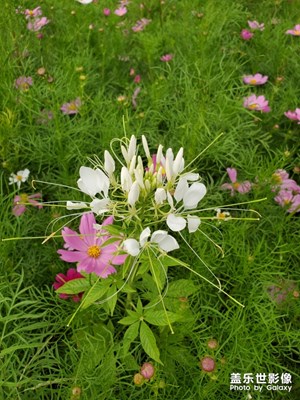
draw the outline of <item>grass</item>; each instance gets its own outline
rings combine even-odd
[[[218,230],[203,224],[203,231],[224,249],[224,258],[201,232],[192,236],[190,243],[221,281],[224,289],[246,306],[241,308],[207,283],[181,267],[170,267],[169,280],[192,279],[197,291],[182,289],[182,296],[167,297],[168,306],[181,311],[187,318],[186,324],[174,324],[174,335],[165,327],[155,330],[164,366],[155,363],[156,371],[155,379],[140,387],[134,385],[133,376],[148,358],[137,341],[125,357],[122,350],[125,327],[116,323],[123,315],[110,316],[95,306],[80,313],[69,328],[65,325],[77,306],[70,302],[58,299],[51,286],[56,274],[67,270],[68,265],[59,259],[56,252],[63,243],[58,238],[41,245],[41,240],[19,240],[2,242],[0,247],[1,291],[0,399],[70,399],[74,400],[173,399],[184,400],[247,399],[247,391],[229,391],[230,373],[292,373],[292,391],[250,391],[253,399],[296,400],[300,396],[299,353],[299,333],[300,315],[299,300],[291,294],[279,305],[267,291],[270,286],[284,287],[292,281],[299,292],[299,217],[288,213],[274,202],[269,180],[276,169],[285,168],[299,184],[299,176],[293,171],[299,164],[299,129],[297,123],[286,118],[282,113],[300,106],[297,86],[300,78],[298,64],[299,38],[284,34],[300,21],[299,2],[278,0],[253,1],[219,0],[146,1],[143,8],[134,0],[128,6],[128,14],[122,17],[102,15],[103,6],[116,9],[117,2],[108,0],[84,6],[74,1],[43,1],[37,3],[5,1],[0,20],[2,36],[0,43],[4,64],[0,70],[1,94],[0,134],[1,178],[1,238],[42,236],[53,217],[66,214],[62,208],[29,209],[17,219],[11,212],[16,187],[7,185],[10,173],[29,167],[32,179],[75,186],[80,165],[88,165],[87,158],[96,154],[101,158],[114,137],[146,134],[152,150],[160,143],[177,150],[184,145],[186,161],[192,160],[220,134],[225,133],[193,165],[202,175],[209,194],[203,201],[203,208],[267,198],[263,201],[238,207],[233,216],[250,216],[243,209],[255,209],[261,216],[260,221],[231,221],[217,225]],[[39,5],[51,22],[41,30],[45,36],[40,40],[27,29],[24,15],[14,13],[18,5],[28,9]],[[227,180],[226,167],[236,167],[240,179],[258,183],[249,194],[231,196],[219,187]],[[36,189],[43,194],[44,202],[82,197],[65,188],[36,183]],[[252,93],[264,94],[273,110],[267,114],[244,110],[242,99]],[[240,31],[247,27],[247,20],[263,21],[267,27],[247,43],[240,38]],[[207,278],[212,277],[184,244],[177,256]],[[242,83],[242,75],[258,72],[268,75],[270,80],[265,86],[252,88]],[[84,102],[79,113],[73,117],[61,114],[61,105],[78,97]],[[211,374],[201,372],[198,361],[207,355],[214,357],[218,368]],[[131,97],[136,87],[129,73],[132,67],[142,78],[136,109],[132,107]],[[13,82],[20,76],[32,76],[34,83],[26,93],[16,90]],[[152,22],[141,32],[133,33],[130,28],[143,16]],[[53,113],[53,119],[40,123],[43,108]],[[215,351],[206,347],[211,337],[220,343]],[[160,57],[167,53],[175,54],[170,63],[161,62]],[[21,190],[31,195],[33,190],[29,182],[22,184]],[[42,66],[46,71],[43,76],[36,72]],[[117,100],[120,95],[126,96],[124,103]],[[182,302],[178,297],[187,297],[189,302]]]

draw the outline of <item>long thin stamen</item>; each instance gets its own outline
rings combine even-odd
[[[36,190],[36,187],[34,185],[35,182],[49,185],[62,187],[70,189],[81,192],[81,190],[67,185],[56,183],[49,182],[38,180],[32,180],[31,185],[32,183],[32,187]]]

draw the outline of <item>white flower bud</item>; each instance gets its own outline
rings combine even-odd
[[[104,168],[105,170],[108,174],[110,176],[114,173],[115,169],[115,162],[110,153],[106,150],[105,149],[104,156]]]
[[[142,142],[146,157],[148,158],[146,159],[151,159],[151,158],[148,146],[147,140],[145,136],[143,134],[142,137]]]
[[[133,208],[139,197],[140,192],[140,188],[138,183],[136,180],[132,185],[130,190],[128,194],[128,202]]]
[[[156,204],[161,204],[167,199],[167,195],[165,190],[162,188],[158,188],[155,192],[155,200]]]

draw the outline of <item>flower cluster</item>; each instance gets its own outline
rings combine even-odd
[[[260,23],[256,21],[248,21],[248,25],[252,31],[257,31],[255,30],[263,31],[264,29],[264,23]],[[242,39],[247,41],[251,39],[254,35],[255,34],[247,29],[243,29],[241,32],[241,37]]]
[[[294,180],[289,178],[289,174],[285,170],[279,169],[272,175],[273,190],[278,192],[274,199],[281,207],[287,208],[287,212],[291,213],[294,212],[300,212],[300,186]]]
[[[21,76],[15,80],[15,88],[21,91],[25,92],[29,90],[30,86],[34,85],[33,84],[33,80],[32,77],[29,77]]]
[[[46,25],[50,22],[46,17],[42,16],[42,11],[40,6],[32,10],[26,9],[24,13],[25,17],[28,21],[27,25],[27,29],[35,32],[39,31]]]

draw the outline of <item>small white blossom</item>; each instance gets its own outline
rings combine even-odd
[[[88,167],[82,166],[80,169],[80,178],[77,182],[79,189],[93,198],[97,194],[103,194],[105,198],[108,196],[108,192],[110,183],[109,179],[103,171],[97,168],[96,170]]]
[[[103,214],[108,211],[109,211],[108,206],[110,199],[109,198],[105,198],[101,199],[96,198],[90,203],[91,211],[98,215]]]
[[[196,216],[190,216],[190,214],[187,218],[188,225],[188,229],[189,233],[191,233],[196,232],[201,222],[200,218]]]
[[[183,230],[186,226],[186,221],[183,217],[177,216],[174,214],[169,214],[166,221],[167,224],[170,229],[175,232]]]
[[[163,202],[167,199],[167,195],[165,189],[161,188],[157,188],[155,192],[155,200],[156,204],[163,204]]]
[[[24,169],[26,170],[21,170],[17,172],[17,174],[12,173],[9,178],[9,184],[17,183],[18,189],[20,189],[21,183],[22,182],[26,182],[29,176],[30,172],[28,169]]]
[[[108,175],[109,176],[110,176],[114,173],[115,169],[115,162],[113,158],[110,153],[106,150],[105,149],[104,156],[104,168]]]
[[[128,202],[133,208],[135,205],[135,204],[139,198],[140,193],[140,189],[139,185],[137,181],[135,181],[131,187],[131,188],[128,194]]]

